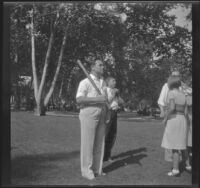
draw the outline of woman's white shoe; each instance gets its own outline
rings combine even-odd
[[[173,171],[168,172],[168,174],[166,175],[171,176],[179,176],[180,174],[179,170],[173,169],[171,170]]]
[[[193,168],[189,165],[185,167],[187,171],[191,171],[192,169]]]

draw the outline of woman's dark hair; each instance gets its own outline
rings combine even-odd
[[[170,90],[174,89],[175,88],[179,88],[181,85],[181,80],[179,76],[170,76],[168,80],[168,86]]]

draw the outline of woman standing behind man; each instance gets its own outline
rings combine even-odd
[[[168,81],[169,90],[167,98],[168,108],[163,121],[166,126],[165,129],[161,146],[162,147],[166,149],[172,150],[172,158],[173,162],[172,167],[173,165],[172,171],[168,172],[168,176],[177,176],[180,174],[179,167],[180,159],[179,152],[182,151],[186,150],[187,140],[187,123],[188,111],[186,101],[186,97],[184,93],[179,89],[181,85],[181,82],[180,77],[175,76],[171,76]]]

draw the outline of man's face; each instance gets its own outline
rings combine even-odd
[[[172,74],[172,76],[175,76],[181,79],[181,75],[179,71],[173,71]]]
[[[116,84],[116,80],[113,78],[110,79],[108,84],[110,88],[115,88]]]
[[[179,76],[180,77],[181,76],[179,71],[173,71],[172,74],[172,76]]]
[[[94,71],[98,74],[102,75],[104,70],[104,66],[102,61],[99,60],[98,59],[92,69]]]

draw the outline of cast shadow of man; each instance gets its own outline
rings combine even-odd
[[[148,150],[144,147],[140,148],[134,150],[131,150],[121,153],[118,155],[112,157],[112,159],[115,161],[113,162],[109,165],[103,168],[103,171],[106,173],[113,171],[117,169],[126,165],[133,164],[137,163],[138,164],[141,166],[140,160],[145,157],[147,157],[147,155],[141,152],[145,152]]]
[[[12,169],[11,174],[11,178],[17,180],[17,182],[26,183],[30,181],[34,178],[34,179],[39,181],[39,180],[41,176],[45,176],[45,174],[47,174],[52,170],[60,168],[56,165],[59,163],[63,163],[63,165],[71,160],[72,160],[79,157],[80,153],[79,151],[72,151],[70,152],[62,152],[52,153],[36,154],[24,155],[16,157],[11,160]]]

